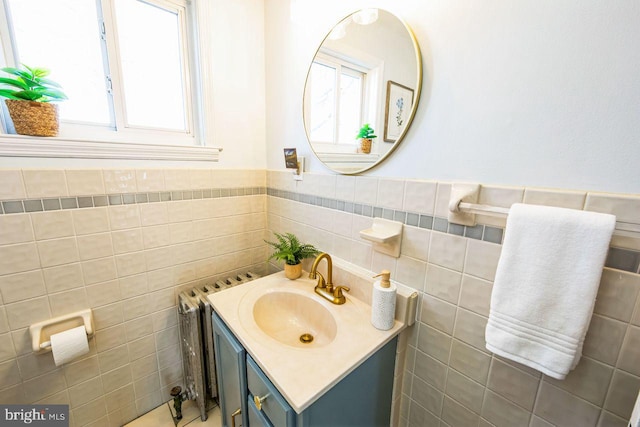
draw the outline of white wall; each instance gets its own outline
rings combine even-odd
[[[223,148],[219,165],[223,167],[240,168],[264,168],[266,164],[265,125],[265,84],[264,37],[265,25],[263,0],[213,0],[215,4],[213,8],[214,21],[210,26],[210,30],[214,37],[212,48],[213,62],[212,74],[214,83],[213,91],[214,113],[213,124],[215,145],[220,144]]]
[[[380,1],[343,1],[269,0],[265,5],[267,112],[267,168],[283,169],[282,147],[294,146],[309,159],[309,170],[319,172],[328,171],[313,155],[307,144],[302,119],[302,93],[308,65],[318,45],[332,25],[359,7],[377,6],[386,8],[404,18],[415,32],[422,50],[424,70],[423,91],[415,121],[402,145],[387,162],[367,173],[378,176],[475,181],[494,184],[540,186],[636,193],[640,192],[638,161],[640,157],[640,24],[640,3],[632,0],[601,1],[595,0],[575,0],[555,1],[521,0],[517,2],[446,0],[390,2]]]

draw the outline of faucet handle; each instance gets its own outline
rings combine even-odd
[[[333,290],[334,297],[341,298],[339,297],[343,297],[343,291],[349,292],[350,290],[350,288],[346,286],[335,286]]]
[[[316,275],[320,277],[318,277],[317,287],[320,288],[326,288],[327,286],[324,276],[319,272],[316,272]],[[315,278],[314,276],[313,278]]]

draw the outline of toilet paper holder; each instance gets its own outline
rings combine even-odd
[[[94,334],[92,311],[91,309],[87,309],[32,324],[29,329],[32,340],[32,350],[36,353],[45,353],[51,351],[51,343],[50,339],[51,335],[55,334],[84,325],[88,338],[91,338]]]

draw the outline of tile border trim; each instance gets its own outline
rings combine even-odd
[[[190,200],[209,199],[258,195],[266,195],[371,218],[380,217],[401,222],[406,225],[485,242],[502,245],[504,228],[480,224],[471,227],[450,223],[447,218],[407,211],[390,209],[385,207],[352,202],[262,186],[254,187],[214,188],[191,190],[118,193],[90,195],[16,199],[0,201],[0,216],[4,215],[113,206]],[[611,247],[605,266],[624,271],[640,274],[640,251]]]
[[[283,190],[267,188],[267,195],[312,205],[341,211],[371,218],[378,217],[401,222],[406,225],[420,228],[497,244],[502,244],[504,229],[488,225],[478,224],[472,227],[451,223],[446,218],[407,211],[391,209],[379,206],[351,202]]]
[[[472,239],[501,245],[504,237],[504,228],[480,224],[471,227],[450,223],[447,218],[399,210],[329,198],[268,187],[265,192],[269,196],[285,199],[367,217],[380,217],[401,222],[406,225]],[[640,274],[640,251],[622,248],[610,247],[605,266],[632,273]]]
[[[266,187],[239,187],[235,188],[215,188],[192,190],[145,192],[102,194],[98,195],[53,197],[29,199],[4,200],[0,202],[0,215],[74,209],[150,203],[161,202],[206,199],[256,195],[266,194]]]

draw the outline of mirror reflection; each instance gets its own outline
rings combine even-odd
[[[308,139],[315,154],[323,163],[335,171],[348,174],[358,173],[371,168],[389,156],[406,134],[416,110],[421,87],[421,59],[417,42],[407,25],[394,15],[381,9],[363,9],[352,14],[337,24],[323,40],[310,66],[305,86],[303,105],[304,123]]]

